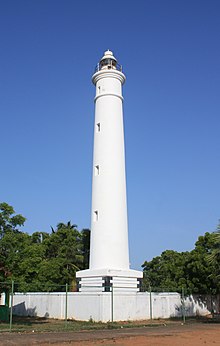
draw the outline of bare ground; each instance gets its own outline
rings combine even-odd
[[[7,346],[39,345],[43,346],[54,345],[64,346],[68,345],[79,346],[113,346],[111,345],[120,346],[156,346],[160,345],[169,346],[183,346],[220,345],[220,324],[208,323],[195,323],[188,325],[183,325],[180,323],[173,325],[168,325],[153,327],[125,328],[109,330],[86,331],[76,332],[30,333],[0,333],[0,345]]]

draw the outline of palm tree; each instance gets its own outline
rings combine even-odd
[[[220,262],[220,230],[218,231],[216,231],[213,236],[214,242],[214,246],[212,252],[207,256],[209,256],[208,258],[210,263],[212,263],[216,261]]]
[[[62,223],[58,223],[57,228],[57,230],[62,229],[73,229],[77,228],[77,225],[75,224],[71,224],[71,221],[68,221],[66,224],[61,222]]]
[[[220,222],[217,227],[217,229],[213,234],[213,242],[214,240],[213,248],[210,254],[207,255],[207,259],[209,263],[215,266],[216,276],[219,280],[220,276]]]

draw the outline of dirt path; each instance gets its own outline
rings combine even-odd
[[[0,334],[0,345],[7,346],[20,346],[39,345],[43,346],[54,345],[64,346],[68,345],[79,346],[113,346],[111,345],[120,346],[162,346],[185,346],[220,345],[220,324],[199,324],[185,325],[183,326],[181,325],[157,327],[133,328],[114,330],[85,331],[79,332],[51,333],[41,333],[37,334],[31,333],[26,334],[16,333],[9,334],[9,333]]]

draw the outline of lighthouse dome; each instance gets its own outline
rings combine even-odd
[[[108,49],[108,50],[104,52],[104,56],[102,57],[101,61],[105,59],[111,59],[117,61],[113,54],[113,52]]]

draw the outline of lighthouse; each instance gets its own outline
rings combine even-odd
[[[95,101],[94,139],[93,158],[92,200],[91,215],[91,237],[90,260],[89,269],[77,272],[76,275],[78,282],[79,291],[84,291],[91,290],[93,287],[102,291],[109,291],[111,286],[117,287],[124,290],[131,289],[138,290],[140,280],[144,273],[129,268],[129,255],[127,209],[126,183],[124,136],[123,115],[123,103],[122,88],[126,78],[119,64],[111,51],[107,50],[98,64],[92,77],[92,81],[96,88]]]

